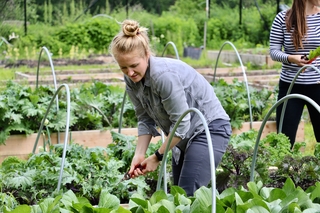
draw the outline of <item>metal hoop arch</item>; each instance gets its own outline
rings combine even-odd
[[[61,182],[63,174],[63,170],[65,162],[66,154],[66,150],[68,142],[69,129],[70,115],[70,93],[69,86],[66,84],[62,84],[56,91],[51,100],[49,104],[43,119],[42,120],[37,136],[32,152],[35,153],[36,148],[38,143],[39,138],[44,125],[45,119],[46,121],[47,116],[55,98],[56,98],[60,90],[61,90],[64,86],[66,90],[67,106],[67,116],[66,121],[65,134],[64,147],[63,152],[61,165],[60,169],[60,173],[58,182],[57,191],[59,191],[61,186]]]
[[[171,41],[169,41],[165,46],[165,47],[162,53],[162,57],[163,57],[165,52],[167,48],[167,47],[171,45],[174,49],[176,56],[177,59],[180,60],[178,52],[175,44]]]
[[[211,82],[215,82],[215,79],[217,67],[220,55],[222,51],[224,46],[228,44],[232,47],[236,54],[242,69],[244,81],[246,86],[248,102],[249,107],[250,119],[250,129],[252,129],[253,118],[252,117],[252,112],[251,101],[249,88],[246,74],[241,58],[236,48],[231,41],[227,41],[223,43],[219,51],[216,62],[215,66],[214,71],[213,81]]]
[[[180,116],[172,130],[172,132],[175,132],[182,119],[189,113],[193,111],[194,112],[199,115],[205,128],[205,130],[207,138],[209,154],[210,162],[211,173],[212,193],[212,213],[216,213],[216,184],[215,169],[215,165],[213,147],[211,141],[211,137],[206,120],[203,115],[198,109],[195,108],[191,108],[187,110]],[[166,148],[163,157],[163,162],[166,162],[167,156],[172,139],[174,135],[175,134],[170,134]],[[161,164],[157,185],[157,190],[159,190],[161,186],[162,172],[164,169],[164,164]]]
[[[39,79],[39,75],[40,61],[42,54],[42,53],[44,50],[49,60],[52,73],[54,86],[55,91],[57,91],[57,82],[54,67],[52,60],[51,54],[47,48],[48,47],[43,46],[40,51],[39,55],[37,68],[36,81],[36,89],[38,89]],[[56,98],[56,106],[58,112],[59,110],[59,104],[58,95]],[[58,130],[58,136],[57,138],[59,144],[60,142],[60,133]]]

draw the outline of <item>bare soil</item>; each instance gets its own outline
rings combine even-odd
[[[59,66],[78,65],[76,66],[85,65],[99,65],[108,63],[112,63],[114,62],[112,57],[107,55],[91,55],[93,56],[88,56],[88,58],[82,59],[52,59],[52,62],[54,66]],[[10,61],[1,61],[0,64],[1,64],[6,68],[25,66],[32,68],[37,67],[39,62],[37,61],[39,60],[27,60],[23,59],[25,60],[19,60],[14,62]],[[42,58],[40,62],[41,66],[50,66],[50,60],[45,58]]]

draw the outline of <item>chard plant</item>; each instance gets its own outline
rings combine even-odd
[[[310,50],[309,54],[304,56],[304,57],[301,58],[305,58],[304,59],[309,61],[307,63],[309,64],[315,60],[316,58],[320,56],[320,47],[315,48],[317,49]]]

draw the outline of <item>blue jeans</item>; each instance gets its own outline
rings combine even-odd
[[[188,196],[192,196],[196,190],[202,186],[207,186],[211,179],[211,172],[209,152],[208,145],[207,137],[205,131],[194,137],[189,147],[183,152],[181,151],[180,159],[178,165],[173,158],[172,161],[173,183],[183,188],[186,192]],[[230,122],[228,121],[219,119],[211,122],[208,126],[210,132],[214,154],[215,166],[216,168],[218,166],[226,149],[232,132]]]

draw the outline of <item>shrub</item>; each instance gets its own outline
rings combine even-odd
[[[111,19],[101,18],[102,19],[97,18],[93,18],[81,23],[69,24],[55,32],[55,35],[58,41],[68,45],[70,52],[71,46],[77,46],[81,49],[92,50],[96,53],[101,52],[101,51],[106,52],[110,43],[112,39],[119,31],[119,25],[115,21]]]
[[[182,55],[184,46],[194,46],[199,47],[202,45],[201,40],[199,35],[199,31],[195,23],[191,18],[186,20],[167,13],[166,13],[157,19],[153,21],[154,31],[154,36],[160,39],[160,43],[162,47],[161,52],[165,45],[170,41],[174,42],[180,55]],[[173,49],[168,49],[167,54],[174,54]]]

